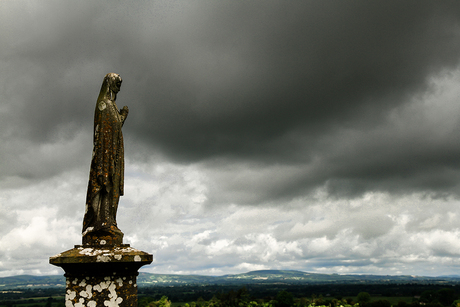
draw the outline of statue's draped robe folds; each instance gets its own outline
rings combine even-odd
[[[94,120],[94,140],[86,203],[86,210],[83,223],[83,236],[89,233],[99,233],[102,231],[112,231],[120,232],[117,226],[116,219],[116,214],[120,195],[123,195],[124,177],[124,153],[122,127],[128,111],[124,109],[119,111],[115,102],[117,93],[121,84],[121,78],[115,74],[108,74],[104,80],[96,105]],[[114,90],[111,84],[118,80],[119,77],[118,87]]]

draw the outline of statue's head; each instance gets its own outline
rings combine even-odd
[[[121,90],[120,89],[122,81],[121,76],[115,73],[110,73],[105,76],[105,79],[107,82],[110,90],[116,94],[117,93]]]
[[[114,73],[110,73],[106,75],[105,75],[97,101],[100,101],[106,99],[115,100],[117,94],[120,90],[121,85],[122,81],[121,77],[118,74]]]

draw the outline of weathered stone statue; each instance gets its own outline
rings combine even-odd
[[[122,80],[118,74],[109,73],[104,78],[96,104],[94,119],[94,139],[92,156],[86,202],[86,210],[83,222],[83,244],[95,245],[102,244],[116,245],[122,243],[123,233],[117,228],[116,215],[120,196],[123,195],[124,179],[124,154],[122,128],[129,111],[125,105],[120,111],[116,104],[116,98],[121,86]]]
[[[137,277],[139,268],[152,262],[152,255],[133,248],[128,244],[123,244],[123,233],[117,228],[116,215],[119,198],[123,194],[124,166],[123,138],[121,130],[128,113],[126,105],[120,111],[115,103],[122,81],[118,74],[110,73],[105,76],[100,93],[97,100],[94,121],[94,145],[87,193],[86,208],[83,224],[83,245],[75,245],[73,249],[57,254],[49,259],[50,263],[65,270],[66,286],[65,306],[81,306],[95,307],[99,306],[120,307],[137,307]]]

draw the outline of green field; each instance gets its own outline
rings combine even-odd
[[[49,297],[33,297],[35,298],[30,298],[18,299],[14,300],[14,304],[12,304],[16,307],[27,307],[38,306],[43,307],[47,305],[47,301]],[[63,296],[53,296],[53,303],[52,301],[51,307],[63,307],[64,305],[64,301],[65,297]],[[11,304],[7,304],[8,301],[0,301],[0,305],[1,307],[6,306],[11,306]]]
[[[394,306],[395,306],[399,303],[397,302],[403,301],[407,303],[411,303],[413,301],[413,297],[397,297],[379,296],[371,296],[371,301],[383,300],[387,300]],[[357,297],[353,298],[356,302],[356,298]]]

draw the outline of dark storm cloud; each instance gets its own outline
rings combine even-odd
[[[216,160],[222,162],[247,160],[259,164],[254,173],[277,164],[298,165],[298,170],[280,178],[275,171],[267,176],[279,178],[258,180],[253,176],[239,182],[240,188],[233,189],[231,181],[223,180],[223,190],[231,191],[230,199],[238,199],[244,185],[251,186],[252,196],[242,202],[256,203],[285,196],[289,198],[306,190],[325,184],[332,194],[353,195],[369,190],[457,190],[458,169],[455,157],[460,149],[449,144],[456,140],[454,133],[443,137],[442,143],[418,133],[414,135],[394,130],[388,133],[371,130],[380,125],[385,125],[389,112],[412,101],[411,97],[429,90],[428,79],[444,70],[455,69],[458,65],[460,46],[459,18],[455,13],[458,3],[408,2],[316,2],[288,3],[275,2],[254,3],[226,2],[203,6],[191,13],[193,22],[186,27],[173,27],[172,33],[181,39],[173,42],[165,38],[159,45],[153,36],[144,37],[153,52],[141,58],[153,74],[146,73],[136,85],[136,101],[143,101],[130,128],[142,140],[153,145],[171,158],[183,162]],[[353,132],[341,139],[344,130]],[[342,143],[353,143],[354,148]]]
[[[447,66],[456,65],[458,61],[458,26],[451,7],[439,7],[429,3],[393,2],[361,2],[345,3],[316,1],[291,4],[271,3],[264,6],[256,4],[229,3],[213,5],[202,13],[202,20],[183,30],[181,34],[188,38],[172,46],[153,48],[152,53],[162,52],[162,48],[171,48],[175,56],[170,71],[161,71],[164,82],[157,88],[159,82],[151,82],[152,88],[144,97],[152,96],[152,103],[146,105],[144,114],[152,117],[147,130],[144,121],[139,121],[139,131],[144,130],[147,138],[159,144],[172,156],[181,159],[201,159],[216,155],[260,158],[265,155],[275,155],[275,159],[286,159],[286,151],[277,148],[291,145],[294,153],[299,150],[297,140],[290,142],[288,134],[299,129],[313,150],[316,139],[342,126],[358,126],[365,116],[364,124],[373,123],[389,109],[403,102],[407,95],[424,87],[427,76]],[[306,158],[311,154],[311,150],[303,153]]]
[[[29,4],[28,10],[15,3],[4,14],[2,24],[10,31],[2,39],[10,48],[3,52],[2,70],[6,76],[2,81],[10,122],[1,126],[6,139],[24,137],[33,146],[76,138],[81,129],[90,136],[94,103],[104,74],[113,71],[121,74],[124,81],[118,100],[119,106],[128,105],[131,109],[129,123],[124,129],[134,143],[138,141],[178,162],[217,161],[258,163],[261,168],[275,164],[299,166],[302,170],[285,177],[274,191],[270,182],[265,185],[272,195],[294,195],[305,187],[314,187],[327,183],[332,192],[353,193],[381,187],[391,189],[391,182],[411,187],[435,187],[433,180],[423,180],[429,170],[439,178],[436,182],[444,188],[457,179],[455,156],[459,147],[449,148],[447,152],[422,150],[422,154],[413,159],[414,148],[406,144],[404,139],[380,138],[364,133],[355,140],[356,148],[348,151],[338,145],[343,129],[365,131],[385,122],[388,112],[409,101],[408,96],[427,90],[427,79],[445,69],[455,68],[458,64],[460,47],[458,2],[403,1],[369,1],[237,2],[233,1],[193,2],[156,1],[133,3],[129,6],[110,3],[71,3],[47,2],[44,6]],[[43,161],[45,172],[38,170],[36,176],[49,176],[68,166],[66,162],[50,173],[51,161]],[[141,150],[131,156],[139,159],[150,155],[151,151]],[[74,152],[68,158],[84,163]],[[444,167],[454,173],[447,176]],[[421,143],[419,148],[430,147]]]

